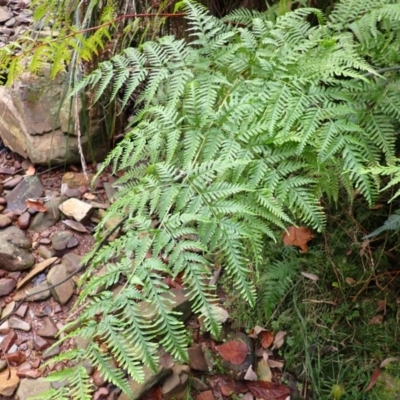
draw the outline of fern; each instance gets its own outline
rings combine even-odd
[[[383,225],[364,237],[363,239],[368,239],[376,236],[385,231],[389,230],[393,230],[398,231],[400,228],[400,210],[396,210],[387,220]]]
[[[381,162],[392,163],[400,106],[387,100],[396,97],[396,72],[381,77],[374,69],[382,60],[379,50],[367,37],[371,31],[383,41],[397,34],[400,5],[388,0],[373,2],[351,0],[340,3],[328,19],[318,10],[304,8],[270,19],[267,14],[238,10],[223,20],[211,17],[203,7],[190,1],[183,2],[193,39],[190,43],[170,37],[142,44],[138,49],[128,48],[106,62],[76,85],[74,94],[89,89],[94,90],[96,100],[108,93],[111,101],[119,97],[125,106],[133,93],[138,93],[136,109],[124,138],[108,156],[103,165],[122,175],[118,182],[118,197],[97,229],[97,238],[110,218],[123,218],[122,235],[99,251],[82,279],[85,283],[77,304],[81,309],[79,335],[93,340],[85,351],[68,355],[92,360],[107,380],[127,391],[127,376],[142,381],[144,367],[157,370],[158,343],[178,359],[186,359],[187,339],[183,324],[171,309],[168,288],[163,281],[166,276],[181,277],[191,297],[194,311],[203,316],[207,329],[218,335],[220,324],[215,312],[215,287],[208,283],[215,269],[221,265],[237,292],[252,306],[257,303],[252,275],[258,276],[265,244],[278,240],[277,233],[289,224],[305,223],[318,230],[324,229],[325,217],[320,200],[323,195],[337,202],[339,189],[344,187],[351,197],[357,188],[371,204],[379,191],[378,181],[367,170]],[[266,316],[291,286],[299,271],[294,261],[283,261],[270,265],[265,281],[264,303],[268,303]],[[113,296],[111,290],[118,281],[124,288]],[[309,16],[316,16],[319,24],[311,25]],[[105,266],[105,274],[94,273],[100,266]],[[377,20],[385,22],[376,34]],[[345,24],[338,16],[347,11]]]

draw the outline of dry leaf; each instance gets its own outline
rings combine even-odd
[[[257,367],[257,374],[260,380],[263,381],[271,382],[272,380],[272,373],[267,360],[264,358],[263,358],[258,362]]]
[[[384,312],[384,316],[386,313],[386,300],[377,300],[377,304],[376,311],[377,313],[382,312]]]
[[[266,349],[271,346],[274,340],[274,338],[272,332],[265,330],[261,332],[260,331],[261,344],[264,349]]]
[[[35,210],[38,212],[47,212],[47,209],[41,201],[32,199],[26,199],[25,201],[27,208],[30,208]]]
[[[91,193],[87,192],[83,194],[83,198],[84,198],[88,200],[93,200],[97,199],[97,196]]]
[[[255,382],[249,381],[246,383],[249,390],[257,399],[272,400],[276,400],[277,398],[289,395],[291,391],[288,387],[278,384],[270,382],[259,381]]]
[[[215,398],[212,391],[210,389],[199,394],[196,398],[196,400],[215,400]]]
[[[242,364],[246,358],[249,350],[247,345],[240,341],[229,341],[219,346],[215,347],[218,352],[223,359],[232,363],[236,365]]]
[[[219,306],[215,305],[212,305],[208,308],[211,308],[211,312],[214,320],[218,321],[220,323],[224,323],[229,318],[229,314],[226,310]],[[207,316],[210,310],[205,307],[200,308],[200,313],[205,316]]]
[[[300,248],[302,253],[308,252],[308,247],[307,243],[314,237],[313,233],[306,227],[299,227],[291,226],[286,229],[288,231],[283,234],[283,241],[284,245],[289,246],[296,246]]]
[[[244,377],[244,380],[253,381],[257,381],[258,378],[256,373],[254,371],[252,367],[252,365],[251,364],[248,368]]]
[[[301,271],[301,275],[313,281],[318,281],[319,279],[320,278],[316,275],[312,273],[302,272]]]
[[[352,285],[356,284],[356,282],[353,278],[349,277],[348,276],[345,280],[347,284]]]
[[[370,325],[381,324],[383,320],[384,316],[382,315],[378,315],[372,318],[371,319],[368,323],[368,325]]]
[[[380,364],[380,368],[384,368],[387,365],[392,362],[399,361],[400,361],[400,359],[396,357],[389,357],[391,358],[387,358],[381,362],[383,363]]]
[[[282,346],[284,342],[284,338],[286,335],[286,331],[280,331],[276,334],[275,339],[273,345],[273,349],[278,349]]]
[[[27,175],[25,176],[33,176],[35,173],[35,169],[33,165],[30,165],[27,170],[25,174]]]
[[[375,371],[374,371],[370,381],[369,384],[365,390],[365,392],[366,392],[372,389],[376,383],[377,380],[380,374],[380,369],[378,368],[376,368]]]

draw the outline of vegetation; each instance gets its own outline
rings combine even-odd
[[[400,118],[399,77],[400,5],[394,0],[347,0],[338,3],[329,15],[318,9],[304,7],[272,13],[239,9],[221,19],[209,15],[206,9],[194,2],[186,0],[176,6],[186,14],[189,25],[190,40],[166,36],[131,47],[118,44],[109,60],[105,52],[97,59],[98,50],[103,47],[110,31],[97,29],[94,36],[72,35],[70,40],[41,47],[46,60],[51,56],[56,74],[61,60],[70,62],[76,96],[90,89],[94,94],[93,101],[114,102],[115,108],[122,110],[134,99],[135,107],[124,137],[109,154],[103,165],[119,173],[119,197],[98,227],[97,238],[110,218],[123,220],[121,236],[100,250],[82,278],[82,290],[76,306],[81,310],[78,327],[66,335],[61,341],[77,335],[91,340],[86,350],[78,349],[59,356],[57,360],[91,360],[107,380],[128,393],[127,376],[139,381],[143,379],[143,366],[157,369],[159,343],[177,359],[186,359],[187,336],[183,325],[169,307],[164,297],[167,287],[163,282],[164,276],[181,277],[192,298],[194,311],[203,316],[207,330],[218,335],[220,326],[214,286],[209,283],[214,270],[222,265],[226,286],[240,295],[240,302],[261,305],[247,323],[269,320],[277,327],[290,329],[294,336],[288,359],[302,352],[306,361],[305,383],[311,378],[313,392],[320,398],[331,396],[332,384],[356,385],[341,377],[348,366],[334,351],[329,351],[329,363],[319,352],[319,346],[333,340],[329,333],[319,339],[307,321],[317,321],[331,331],[345,312],[349,325],[363,313],[372,313],[368,305],[349,302],[345,285],[350,269],[356,282],[369,280],[353,266],[327,263],[322,245],[310,255],[299,256],[293,251],[274,245],[288,225],[305,224],[322,233],[327,223],[326,210],[344,202],[350,207],[357,194],[361,194],[369,207],[378,199],[381,175],[386,185],[398,185],[398,178],[386,183],[385,176],[400,173],[396,161],[396,141]],[[56,373],[51,379],[67,379],[68,384],[46,394],[41,398],[90,399],[92,387],[84,367]],[[325,278],[321,287],[298,279],[304,257]],[[81,60],[93,62],[94,71],[81,78],[75,73]],[[142,303],[150,305],[157,319],[150,321],[143,313]],[[328,300],[323,286],[327,281],[339,290]],[[110,25],[114,17],[103,8],[101,20]],[[377,325],[365,329],[365,340],[377,334]],[[17,61],[9,66],[9,79],[13,78],[19,67]],[[111,290],[116,282],[124,281],[124,288],[115,295]],[[36,51],[30,66],[35,70],[42,55]],[[338,310],[329,311],[329,302],[340,304]],[[303,304],[302,299],[312,297],[317,303]],[[89,24],[94,8],[83,19]],[[96,273],[104,264],[107,270],[102,274]],[[342,331],[344,341],[353,334]],[[317,384],[320,375],[330,377]],[[316,342],[317,352],[310,350]],[[337,243],[344,239],[338,234]]]

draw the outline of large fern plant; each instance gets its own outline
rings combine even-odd
[[[120,173],[118,197],[97,229],[99,238],[107,221],[114,217],[125,218],[121,236],[100,250],[83,279],[84,285],[78,301],[80,327],[65,337],[80,336],[92,339],[87,349],[71,351],[57,359],[90,359],[108,380],[129,393],[128,376],[140,382],[143,378],[143,365],[156,370],[158,343],[178,359],[185,359],[187,339],[183,325],[169,307],[163,295],[169,288],[163,281],[165,276],[180,276],[193,301],[193,310],[204,318],[206,329],[218,334],[219,324],[215,304],[215,286],[208,284],[214,270],[221,265],[245,300],[252,306],[256,299],[252,279],[257,273],[265,246],[271,246],[288,224],[306,224],[318,230],[323,229],[325,218],[319,199],[324,195],[335,201],[342,186],[352,195],[356,188],[372,204],[377,192],[377,182],[364,170],[383,160],[390,162],[394,159],[395,132],[399,119],[400,99],[395,96],[397,81],[385,79],[374,70],[385,66],[381,43],[397,43],[400,24],[400,5],[395,1],[345,1],[339,4],[327,21],[319,10],[305,8],[283,14],[273,23],[263,14],[241,9],[222,20],[209,16],[203,7],[189,1],[183,1],[193,40],[189,43],[169,37],[145,43],[139,48],[127,48],[84,79],[75,91],[94,89],[96,100],[111,91],[113,97],[120,96],[123,105],[145,84],[137,99],[137,110],[125,137],[110,154],[103,165]],[[89,398],[90,385],[84,368],[62,372],[73,383],[57,390],[59,398]],[[145,302],[158,317],[150,323],[138,302]],[[123,289],[113,295],[111,290],[117,282],[123,282]],[[104,264],[108,272],[99,275],[94,272]],[[47,397],[56,398],[55,389]],[[390,50],[391,58],[398,56]]]

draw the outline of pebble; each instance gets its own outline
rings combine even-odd
[[[2,229],[11,225],[12,223],[12,221],[8,216],[4,215],[0,215],[0,229]]]
[[[49,347],[50,343],[45,339],[35,334],[34,336],[33,343],[34,347],[37,351],[41,351],[48,347]]]
[[[23,177],[24,176],[16,176],[10,180],[9,181],[4,183],[4,189],[12,189],[15,187],[22,181]],[[0,23],[1,21],[1,10],[0,12]]]
[[[9,324],[10,328],[25,331],[29,331],[31,330],[31,326],[28,322],[20,320],[20,319],[13,315],[9,318]]]
[[[67,248],[70,241],[74,236],[71,232],[67,231],[56,231],[51,238],[51,242],[54,250],[57,251],[61,251],[66,249]]]
[[[75,220],[81,222],[88,218],[93,211],[93,207],[89,204],[82,201],[74,198],[70,198],[64,202],[59,206],[59,210],[66,216]]]
[[[52,319],[48,317],[44,318],[44,319],[42,327],[38,329],[37,334],[43,337],[50,338],[55,338],[58,332],[58,329]]]
[[[16,285],[16,281],[13,279],[7,278],[3,278],[1,279],[0,280],[0,297],[3,296],[5,296],[11,293],[14,289]]]
[[[25,212],[18,218],[17,223],[20,229],[27,229],[29,226],[31,215],[29,212]]]

